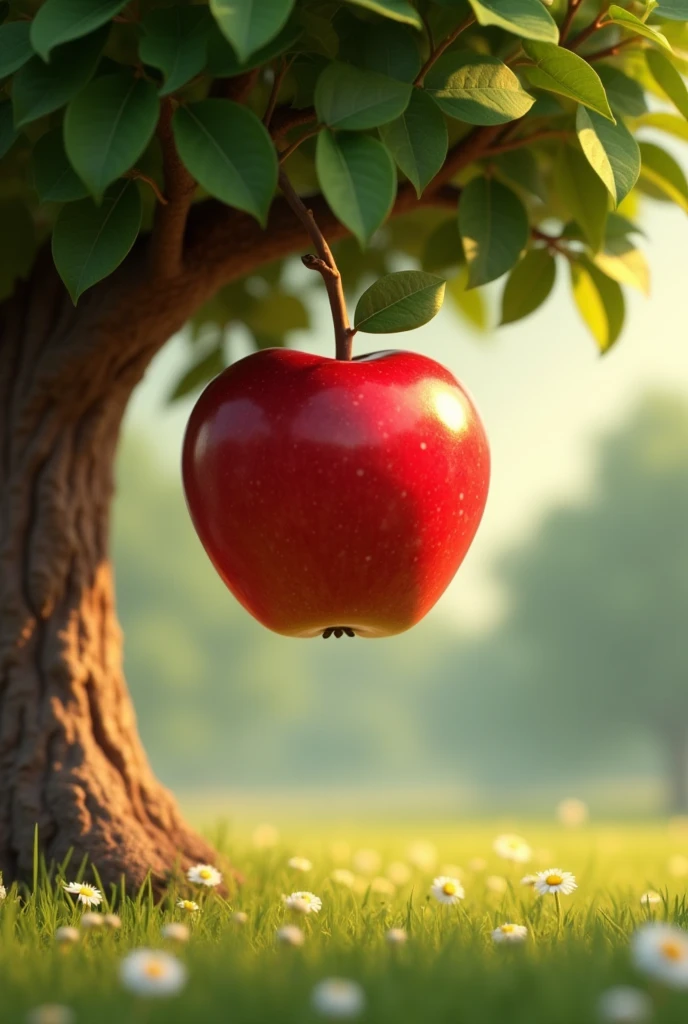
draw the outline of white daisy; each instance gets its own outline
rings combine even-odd
[[[99,889],[91,885],[81,882],[75,881],[70,883],[63,883],[63,889],[68,893],[72,895],[76,895],[78,901],[89,907],[94,906],[98,906],[102,901],[102,894]]]
[[[200,909],[199,905],[194,901],[186,899],[179,899],[176,904],[177,907],[189,913],[197,913]]]
[[[494,840],[493,847],[496,854],[502,858],[517,863],[526,863],[532,858],[532,852],[531,848],[523,837],[513,834],[504,834],[499,836]]]
[[[73,1024],[75,1017],[74,1013],[69,1007],[58,1004],[45,1004],[35,1008],[28,1013],[26,1020],[28,1024]]]
[[[319,913],[322,907],[322,902],[320,898],[312,893],[307,891],[298,891],[286,896],[282,897],[284,905],[289,909],[302,914]]]
[[[222,875],[216,868],[211,865],[205,864],[197,864],[189,868],[187,872],[187,877],[192,883],[206,886],[207,887],[217,887],[222,881]]]
[[[488,890],[497,894],[502,894],[506,892],[508,887],[508,882],[503,876],[491,875],[486,878],[485,883]]]
[[[103,915],[103,923],[108,927],[113,930],[120,929],[122,924],[121,919],[118,915],[111,913]]]
[[[641,895],[640,900],[641,904],[647,906],[654,905],[662,903],[662,897],[660,893],[653,890],[649,890]]]
[[[305,939],[305,934],[302,929],[295,925],[284,925],[276,930],[276,939],[282,944],[297,947],[303,946]]]
[[[174,956],[163,951],[146,949],[139,949],[128,954],[120,963],[120,981],[125,988],[138,995],[159,997],[178,994],[187,982],[187,967]]]
[[[400,887],[406,885],[409,881],[412,874],[411,870],[407,864],[401,861],[390,862],[385,872],[390,881],[395,885]]]
[[[79,941],[80,937],[79,931],[76,927],[70,926],[60,926],[55,931],[55,940],[60,943],[71,944]]]
[[[446,904],[455,904],[465,897],[465,893],[463,887],[458,879],[447,876],[438,876],[433,881],[431,888],[432,895],[440,902]]]
[[[408,939],[408,935],[405,929],[401,928],[391,928],[386,931],[385,938],[388,944],[394,946],[404,945]]]
[[[575,798],[568,798],[559,802],[556,808],[556,816],[560,823],[566,827],[573,828],[581,826],[588,820],[589,814],[588,805],[582,800]]]
[[[673,988],[688,989],[688,932],[678,927],[663,923],[649,923],[640,927],[633,936],[631,942],[632,955],[637,968]]]
[[[575,880],[575,876],[570,872],[564,871],[558,868],[551,868],[544,871],[538,872],[535,879],[534,886],[537,892],[541,895],[561,893],[564,895],[570,895],[577,887]]]
[[[350,980],[338,978],[330,978],[322,981],[316,985],[312,993],[311,1002],[314,1010],[320,1015],[333,1019],[353,1019],[361,1015],[365,1008],[365,996],[363,990],[359,984]]]
[[[360,849],[353,855],[353,865],[356,871],[362,874],[372,875],[379,871],[382,860],[380,854],[376,851],[372,849]]]
[[[313,866],[312,862],[308,859],[304,857],[294,856],[288,860],[288,867],[296,871],[304,873],[310,872],[312,870]]]
[[[190,931],[188,926],[179,922],[167,922],[161,928],[161,933],[162,937],[174,942],[184,943],[188,941],[190,937]]]
[[[533,874],[527,874],[520,879],[520,884],[534,889],[535,884],[537,880],[537,875]]]
[[[104,915],[97,912],[84,912],[80,919],[80,926],[84,929],[88,930],[93,929],[101,929],[104,925]]]
[[[615,986],[602,993],[597,1004],[598,1018],[605,1024],[644,1024],[652,1018],[652,1002],[649,996],[641,990],[630,986]]]
[[[417,841],[411,845],[407,851],[407,859],[413,866],[422,871],[432,871],[437,863],[438,857],[437,849],[432,843],[425,841]]]
[[[236,924],[241,926],[245,925],[248,921],[248,914],[243,911],[237,911],[232,914],[231,918],[232,922]]]
[[[353,888],[355,881],[355,876],[353,872],[345,868],[336,868],[331,873],[330,877],[333,882],[339,885],[349,888]]]
[[[493,941],[497,943],[520,943],[526,940],[528,930],[526,926],[512,923],[506,923],[493,930],[492,935]]]

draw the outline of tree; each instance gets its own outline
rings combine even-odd
[[[397,250],[422,263],[425,274],[372,286],[367,313],[379,311],[404,288],[400,327],[420,323],[427,290],[439,295],[436,270],[451,270],[449,290],[459,306],[475,316],[474,289],[507,274],[502,320],[509,323],[531,312],[550,292],[557,262],[569,264],[575,300],[603,350],[616,340],[624,317],[621,283],[643,284],[645,271],[633,221],[609,208],[641,190],[688,208],[688,186],[674,158],[652,142],[636,143],[632,132],[647,125],[682,136],[684,125],[673,113],[648,114],[643,90],[660,90],[685,114],[686,0],[632,3],[633,10],[582,0],[543,6],[539,0],[350,0],[341,4],[309,0],[211,0],[210,5],[142,0],[13,0],[3,3],[0,36],[2,195],[0,402],[2,406],[0,712],[0,860],[8,878],[29,871],[35,823],[47,857],[91,855],[106,881],[164,876],[173,861],[212,857],[209,846],[189,829],[147,766],[123,678],[108,549],[108,508],[113,487],[112,466],[120,423],[130,395],[157,350],[191,318],[197,324],[200,350],[177,393],[196,386],[222,367],[221,332],[231,323],[245,323],[258,345],[278,344],[306,315],[280,274],[282,261],[312,243],[317,253],[304,263],[321,273],[329,292],[339,357],[349,357],[352,338],[338,268],[327,243],[352,233],[363,247],[386,224],[363,254],[345,245],[341,264],[354,288],[364,273],[384,271]]]

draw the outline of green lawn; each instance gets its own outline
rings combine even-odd
[[[629,935],[650,918],[688,925],[688,911],[684,895],[688,877],[675,874],[683,865],[670,858],[688,854],[688,832],[665,826],[589,827],[570,832],[558,827],[519,827],[534,850],[529,865],[508,864],[491,851],[495,836],[506,829],[500,823],[456,828],[389,829],[327,832],[295,829],[270,848],[256,849],[249,835],[224,834],[224,849],[247,876],[245,885],[226,902],[214,891],[185,884],[158,907],[145,892],[136,901],[112,899],[122,928],[81,931],[79,941],[67,946],[54,940],[58,925],[78,924],[80,915],[55,879],[42,878],[35,893],[9,891],[0,908],[0,1022],[24,1022],[30,1009],[42,1003],[62,1003],[74,1009],[76,1024],[147,1024],[151,1022],[227,1022],[231,1024],[306,1024],[322,1019],[311,1007],[311,992],[318,981],[334,976],[356,980],[364,990],[367,1008],[360,1019],[371,1024],[593,1024],[599,995],[611,985],[636,985],[651,994],[657,1023],[688,1021],[688,992],[667,988],[636,970],[629,952]],[[179,995],[147,1000],[122,988],[118,966],[128,951],[140,947],[166,948],[188,965],[188,982]],[[554,896],[540,896],[519,882],[523,873],[555,866],[576,874],[578,891],[561,898],[562,920],[558,921]],[[390,893],[376,891],[391,862],[408,863],[409,845],[421,838],[437,847],[437,866],[413,867],[409,879]],[[460,867],[466,898],[455,906],[441,905],[428,894],[435,874],[453,874]],[[302,888],[322,898],[322,912],[305,916],[287,912],[280,896]],[[506,921],[527,925],[529,935],[524,945],[495,945],[491,929]],[[161,938],[161,925],[174,919],[191,924],[191,941],[180,945]],[[305,945],[295,949],[276,943],[276,929],[290,921],[305,931]],[[381,866],[365,877],[361,872],[360,848],[377,851]],[[355,889],[335,884],[330,876],[335,867],[354,870]],[[201,912],[192,916],[174,907],[180,893],[201,903]],[[294,854],[312,859],[313,869],[304,875],[286,866]],[[407,929],[408,942],[391,947],[384,936],[391,926]],[[642,907],[639,896],[650,888],[662,891],[663,903]],[[492,890],[491,875],[506,879],[506,892]],[[244,925],[232,919],[237,909],[248,914]]]

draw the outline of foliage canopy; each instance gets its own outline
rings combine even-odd
[[[0,167],[3,245],[0,251],[0,298],[30,273],[37,250],[52,235],[52,258],[75,303],[86,290],[113,273],[150,229],[166,197],[170,148],[197,184],[195,202],[214,200],[254,217],[269,233],[280,165],[301,195],[322,194],[337,220],[355,237],[335,249],[347,290],[400,266],[448,278],[447,293],[463,315],[478,325],[486,319],[479,288],[503,277],[501,321],[508,324],[530,314],[550,296],[558,267],[568,269],[575,304],[603,352],[615,342],[624,323],[624,286],[647,291],[648,275],[635,218],[641,193],[688,209],[688,183],[675,157],[656,140],[664,135],[688,139],[688,0],[627,0],[622,6],[595,0],[307,0],[212,0],[208,3],[161,0],[12,0],[0,4]],[[183,395],[223,365],[225,328],[244,323],[257,346],[283,344],[291,331],[308,326],[308,308],[289,288],[281,261],[222,289],[195,317],[193,364],[175,391]],[[425,322],[429,296],[420,279],[391,317],[399,331]],[[408,285],[390,278],[366,299],[366,319],[382,331],[390,292]]]

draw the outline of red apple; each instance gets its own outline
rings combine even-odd
[[[258,352],[233,364],[207,386],[190,416],[183,447],[183,476],[188,506],[199,537],[222,579],[245,608],[266,627],[286,636],[311,637],[339,630],[365,637],[389,636],[410,628],[432,608],[458,570],[476,532],[485,506],[489,477],[489,451],[485,431],[470,398],[449,371],[429,358],[406,351],[383,351],[344,361],[281,348]]]

